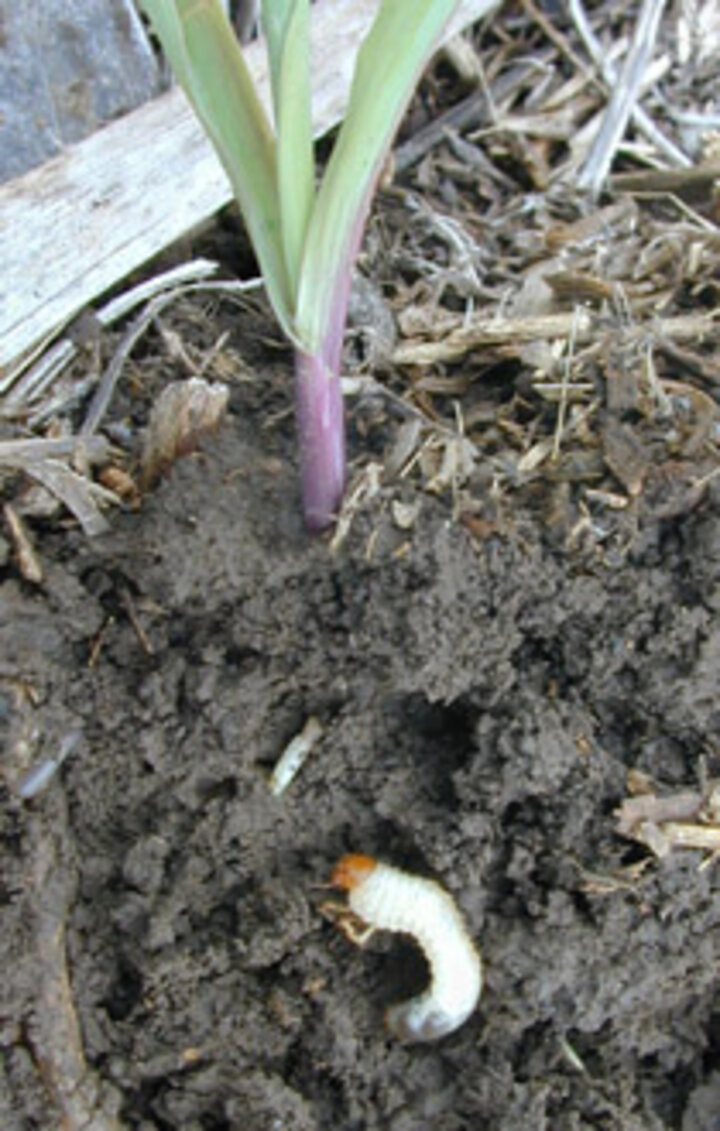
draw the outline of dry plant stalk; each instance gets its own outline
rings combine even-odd
[[[716,853],[720,852],[720,783],[712,783],[703,791],[686,791],[660,798],[651,789],[625,799],[615,814],[617,818],[616,831],[621,835],[644,845],[659,858],[663,858],[676,848],[693,848]]]

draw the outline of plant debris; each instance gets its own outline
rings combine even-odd
[[[627,548],[629,526],[621,512],[631,508],[636,526],[647,511],[657,515],[656,478],[691,460],[694,477],[678,507],[694,505],[718,463],[720,379],[720,247],[717,142],[720,108],[708,71],[709,41],[719,33],[705,6],[685,10],[649,2],[626,10],[576,0],[550,20],[537,4],[524,0],[446,49],[442,65],[458,76],[454,88],[437,68],[409,116],[365,242],[349,353],[351,380],[382,371],[383,381],[360,392],[359,405],[376,404],[370,431],[383,429],[399,409],[417,420],[415,446],[403,454],[404,475],[431,492],[452,494],[455,513],[481,515],[488,477],[494,483],[494,508],[508,506],[513,495],[562,480],[568,484],[566,534],[570,538],[579,514],[591,516],[583,541],[584,552]],[[159,355],[153,347],[128,358],[142,335],[159,331],[165,359],[211,381],[236,378],[238,348],[232,335],[206,340],[204,310],[253,300],[237,290],[258,285],[207,279],[218,263],[204,256],[177,268],[110,303],[87,347],[66,345],[6,389],[3,416],[31,409],[34,422],[78,420],[71,387],[98,380],[99,353],[114,311],[148,303],[115,347],[80,428],[88,439],[104,423],[124,368],[137,388],[150,387],[149,367]],[[100,481],[128,505],[137,506],[132,435],[125,437],[125,455],[100,472]],[[146,491],[183,447],[182,428],[192,428],[189,415],[169,448],[141,455],[141,487]],[[44,478],[92,531],[95,526],[68,474],[46,471]],[[456,431],[459,411],[463,424],[460,478],[431,457]],[[398,460],[392,435],[385,444],[387,468]],[[159,444],[157,417],[148,428],[148,445]],[[464,97],[454,104],[448,95],[459,83]],[[621,129],[612,115],[622,103]]]
[[[9,503],[4,505],[4,516],[15,550],[19,570],[23,579],[34,585],[38,585],[42,583],[44,576],[43,568],[39,557],[25,524],[20,516]]]
[[[714,853],[720,852],[720,785],[715,781],[703,791],[685,791],[660,797],[647,784],[643,788],[648,791],[626,798],[616,812],[617,820],[616,830],[619,834],[644,844],[659,858],[663,858],[678,847],[708,850]]]
[[[171,384],[162,391],[151,412],[142,457],[142,477],[144,490],[149,489],[167,472],[178,458],[192,452],[204,436],[217,429],[226,409],[229,393],[228,387],[220,384],[210,385],[204,378],[193,377],[186,381]]]

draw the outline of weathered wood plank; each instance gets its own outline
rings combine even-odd
[[[12,370],[20,359],[113,285],[228,203],[232,195],[224,173],[180,91],[175,89],[114,123],[35,170],[0,187],[0,376]],[[340,121],[346,105],[355,54],[376,10],[378,0],[319,0],[313,9],[314,126],[318,136]],[[447,38],[492,9],[498,0],[462,0],[447,33]],[[267,69],[262,44],[255,42],[246,49],[249,67],[267,98]]]

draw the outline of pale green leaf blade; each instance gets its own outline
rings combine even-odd
[[[386,155],[419,78],[459,0],[384,0],[359,53],[348,108],[316,199],[308,232],[296,310],[296,324],[299,337],[314,351],[329,337],[334,338],[330,352],[339,353],[338,337],[344,317],[339,307],[346,301],[350,275],[376,182]]]
[[[291,17],[296,6],[296,0],[262,0],[261,11],[261,24],[266,43],[269,64],[274,106],[277,111],[277,100],[278,78],[283,52],[283,47]]]
[[[283,247],[274,137],[268,118],[256,90],[234,33],[218,0],[141,0],[179,82],[196,112],[229,176],[260,264],[271,302],[284,329],[291,335],[293,306]]]
[[[277,175],[286,264],[292,295],[296,296],[305,239],[314,199],[314,166],[311,109],[311,88],[309,64],[309,0],[263,0],[263,26],[266,37],[270,68],[277,136]]]

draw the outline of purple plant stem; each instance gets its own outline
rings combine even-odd
[[[340,510],[346,482],[345,428],[342,389],[337,366],[330,366],[324,356],[312,355],[297,351],[295,357],[296,416],[299,439],[302,499],[306,524],[311,531],[318,532],[330,525],[336,518]]]
[[[335,269],[334,297],[327,319],[325,336],[317,356],[297,350],[295,356],[296,416],[299,439],[303,509],[306,523],[311,531],[318,532],[332,524],[338,516],[345,490],[347,475],[344,413],[340,372],[343,345],[352,281],[352,272],[362,238],[365,223],[382,163],[378,160],[374,173],[359,204],[354,226],[350,232],[346,247]]]
[[[295,356],[296,419],[299,441],[302,501],[305,521],[310,531],[319,532],[332,524],[338,517],[346,485],[347,475],[345,425],[340,369],[352,280],[352,268],[362,235],[364,215],[360,215],[352,235],[347,257],[338,269],[333,303],[327,320],[324,338],[316,355],[297,350]]]

